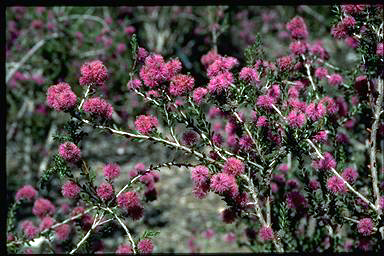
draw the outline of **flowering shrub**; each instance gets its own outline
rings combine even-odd
[[[156,251],[156,230],[137,231],[133,227],[146,218],[148,208],[158,195],[158,187],[163,167],[183,167],[188,170],[193,184],[190,190],[196,200],[207,200],[210,195],[217,195],[225,205],[220,212],[218,221],[225,226],[235,225],[239,228],[224,232],[223,240],[255,252],[264,251],[288,252],[293,251],[349,251],[353,250],[376,251],[383,250],[384,233],[383,210],[383,158],[384,133],[383,110],[383,35],[383,5],[345,5],[332,7],[336,15],[330,32],[335,44],[344,38],[358,57],[349,67],[331,65],[333,58],[302,16],[294,16],[276,28],[286,33],[279,36],[289,41],[276,57],[267,57],[261,36],[256,34],[253,44],[244,50],[244,59],[219,53],[217,37],[224,31],[225,23],[211,23],[212,47],[200,58],[201,76],[186,71],[187,62],[184,56],[168,58],[138,46],[134,27],[128,26],[123,31],[129,35],[129,44],[117,44],[117,53],[130,52],[127,60],[129,64],[119,83],[126,85],[120,91],[140,96],[145,106],[137,113],[126,116],[122,122],[118,103],[107,93],[112,84],[114,69],[101,60],[86,61],[78,68],[76,81],[53,82],[46,91],[46,105],[66,119],[65,125],[54,137],[58,150],[40,177],[39,188],[49,189],[54,178],[61,184],[57,197],[63,196],[73,207],[39,192],[30,183],[23,186],[15,193],[15,201],[8,212],[7,247],[9,252],[25,252],[25,246],[42,237],[51,251],[68,253],[112,251],[116,253],[151,253]],[[183,152],[179,156],[148,165],[139,162],[127,174],[119,162],[106,159],[100,172],[93,166],[87,138],[100,132],[108,135],[108,141],[116,137],[133,145],[147,143],[164,145],[172,152]],[[16,224],[15,216],[20,206],[32,203],[31,213],[37,217],[30,220],[21,217]],[[115,231],[125,238],[112,246],[103,243],[101,239]],[[187,242],[191,252],[200,251],[195,233]],[[206,240],[215,238],[215,231],[210,227],[201,233]],[[38,21],[30,25],[37,29],[42,25]],[[212,14],[212,20],[222,17],[219,10],[217,15]],[[265,23],[273,19],[265,12]],[[235,20],[241,20],[248,15],[240,14]],[[104,38],[107,46],[112,38]],[[16,15],[23,10],[15,9]],[[112,22],[106,17],[105,24]]]

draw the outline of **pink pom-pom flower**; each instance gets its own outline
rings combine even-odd
[[[81,157],[81,152],[80,150],[74,143],[70,142],[65,142],[59,146],[59,155],[67,161],[70,162],[75,163],[79,161]]]
[[[47,105],[53,108],[57,111],[61,111],[68,110],[72,108],[76,105],[77,97],[71,89],[70,85],[66,83],[63,82],[56,85],[54,85],[48,88],[47,93]]]
[[[229,157],[223,167],[223,172],[229,175],[236,176],[241,174],[244,173],[245,167],[244,163],[240,160],[234,157]]]
[[[102,86],[107,79],[108,77],[107,69],[104,65],[100,60],[96,60],[94,61],[88,62],[82,65],[80,70],[81,74],[81,76],[79,80],[80,85],[84,86],[86,85],[90,86],[91,85]]]
[[[194,79],[192,76],[180,74],[175,76],[171,79],[170,87],[169,90],[171,95],[176,96],[180,96],[192,90],[194,86]]]
[[[152,252],[154,248],[154,246],[151,240],[149,239],[144,239],[139,242],[137,246],[138,246],[139,251],[142,253],[152,253]]]
[[[23,199],[31,201],[29,200],[31,200],[36,197],[37,193],[37,192],[34,187],[33,187],[30,185],[24,185],[23,187],[18,190],[15,197],[17,202]]]
[[[114,163],[109,163],[104,166],[103,171],[104,177],[109,180],[112,180],[116,178],[120,175],[120,166],[118,164]]]
[[[154,128],[158,126],[158,121],[156,117],[147,115],[141,115],[136,119],[135,124],[135,126],[137,130],[141,133],[145,135],[148,135]]]
[[[344,193],[348,191],[348,189],[345,184],[343,180],[339,177],[335,175],[330,178],[327,183],[327,188],[332,192],[336,194],[337,193]]]
[[[272,228],[268,226],[263,226],[259,231],[259,239],[262,241],[269,241],[274,239],[274,236]]]
[[[46,216],[48,215],[52,215],[55,213],[56,209],[54,205],[47,199],[41,198],[40,198],[36,200],[33,207],[32,212],[35,216],[37,216],[41,218]]]
[[[101,183],[97,189],[97,195],[104,201],[110,200],[114,195],[113,186],[111,184],[107,183]]]
[[[73,199],[77,197],[81,190],[79,186],[74,182],[73,181],[69,181],[65,183],[64,183],[62,187],[61,191],[64,197]]]
[[[88,99],[84,102],[83,107],[84,112],[88,113],[105,118],[110,119],[112,118],[113,110],[113,108],[111,104],[110,104],[106,101],[105,100],[98,97],[94,97]]]
[[[371,218],[364,218],[360,220],[359,221],[357,225],[358,231],[358,232],[364,236],[368,236],[372,233],[374,225],[373,222]]]

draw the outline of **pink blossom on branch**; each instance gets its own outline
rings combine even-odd
[[[152,132],[154,128],[158,126],[158,121],[156,117],[147,115],[140,115],[137,119],[136,117],[135,125],[137,130],[141,133],[145,135],[147,135],[151,132]]]
[[[16,201],[19,201],[23,199],[30,201],[34,198],[35,198],[38,192],[37,192],[35,188],[30,185],[25,185],[17,191],[15,197]]]
[[[81,76],[79,80],[80,85],[84,85],[82,86],[89,85],[103,86],[108,77],[107,69],[104,65],[100,60],[96,60],[94,61],[88,62],[82,65],[80,70],[81,74]]]
[[[113,110],[113,108],[111,104],[110,104],[106,101],[105,100],[98,97],[94,97],[88,99],[84,102],[83,107],[84,112],[88,113],[105,118],[110,119],[112,118]]]
[[[68,110],[72,108],[76,105],[77,97],[71,89],[70,85],[62,82],[56,85],[49,87],[47,91],[47,104],[48,106],[53,108],[57,111],[61,111]]]

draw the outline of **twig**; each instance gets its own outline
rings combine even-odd
[[[122,221],[117,215],[117,214],[113,212],[110,208],[102,208],[108,211],[109,212],[114,215],[114,216],[118,221],[125,231],[126,232],[132,246],[133,253],[136,254],[136,246],[132,237],[128,229],[124,223]]]
[[[83,105],[83,104],[89,93],[91,85],[88,85],[85,93],[83,98],[82,99],[80,104],[78,108],[79,112],[80,111]]]
[[[97,213],[96,216],[92,225],[92,226],[87,233],[83,238],[69,254],[74,254],[80,247],[88,238],[93,230],[98,226],[102,219],[104,215],[104,213],[103,212],[98,220],[97,221],[98,215]]]
[[[319,99],[319,96],[317,92],[316,87],[312,78],[310,71],[310,65],[306,63],[305,65],[307,73],[308,79],[309,79],[311,84],[317,100]]]

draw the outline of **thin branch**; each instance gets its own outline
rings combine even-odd
[[[92,226],[87,233],[83,238],[69,254],[74,254],[80,247],[89,237],[92,231],[98,226],[102,219],[104,215],[104,213],[102,213],[98,221],[97,219],[99,214],[96,214],[96,216],[92,225]]]

